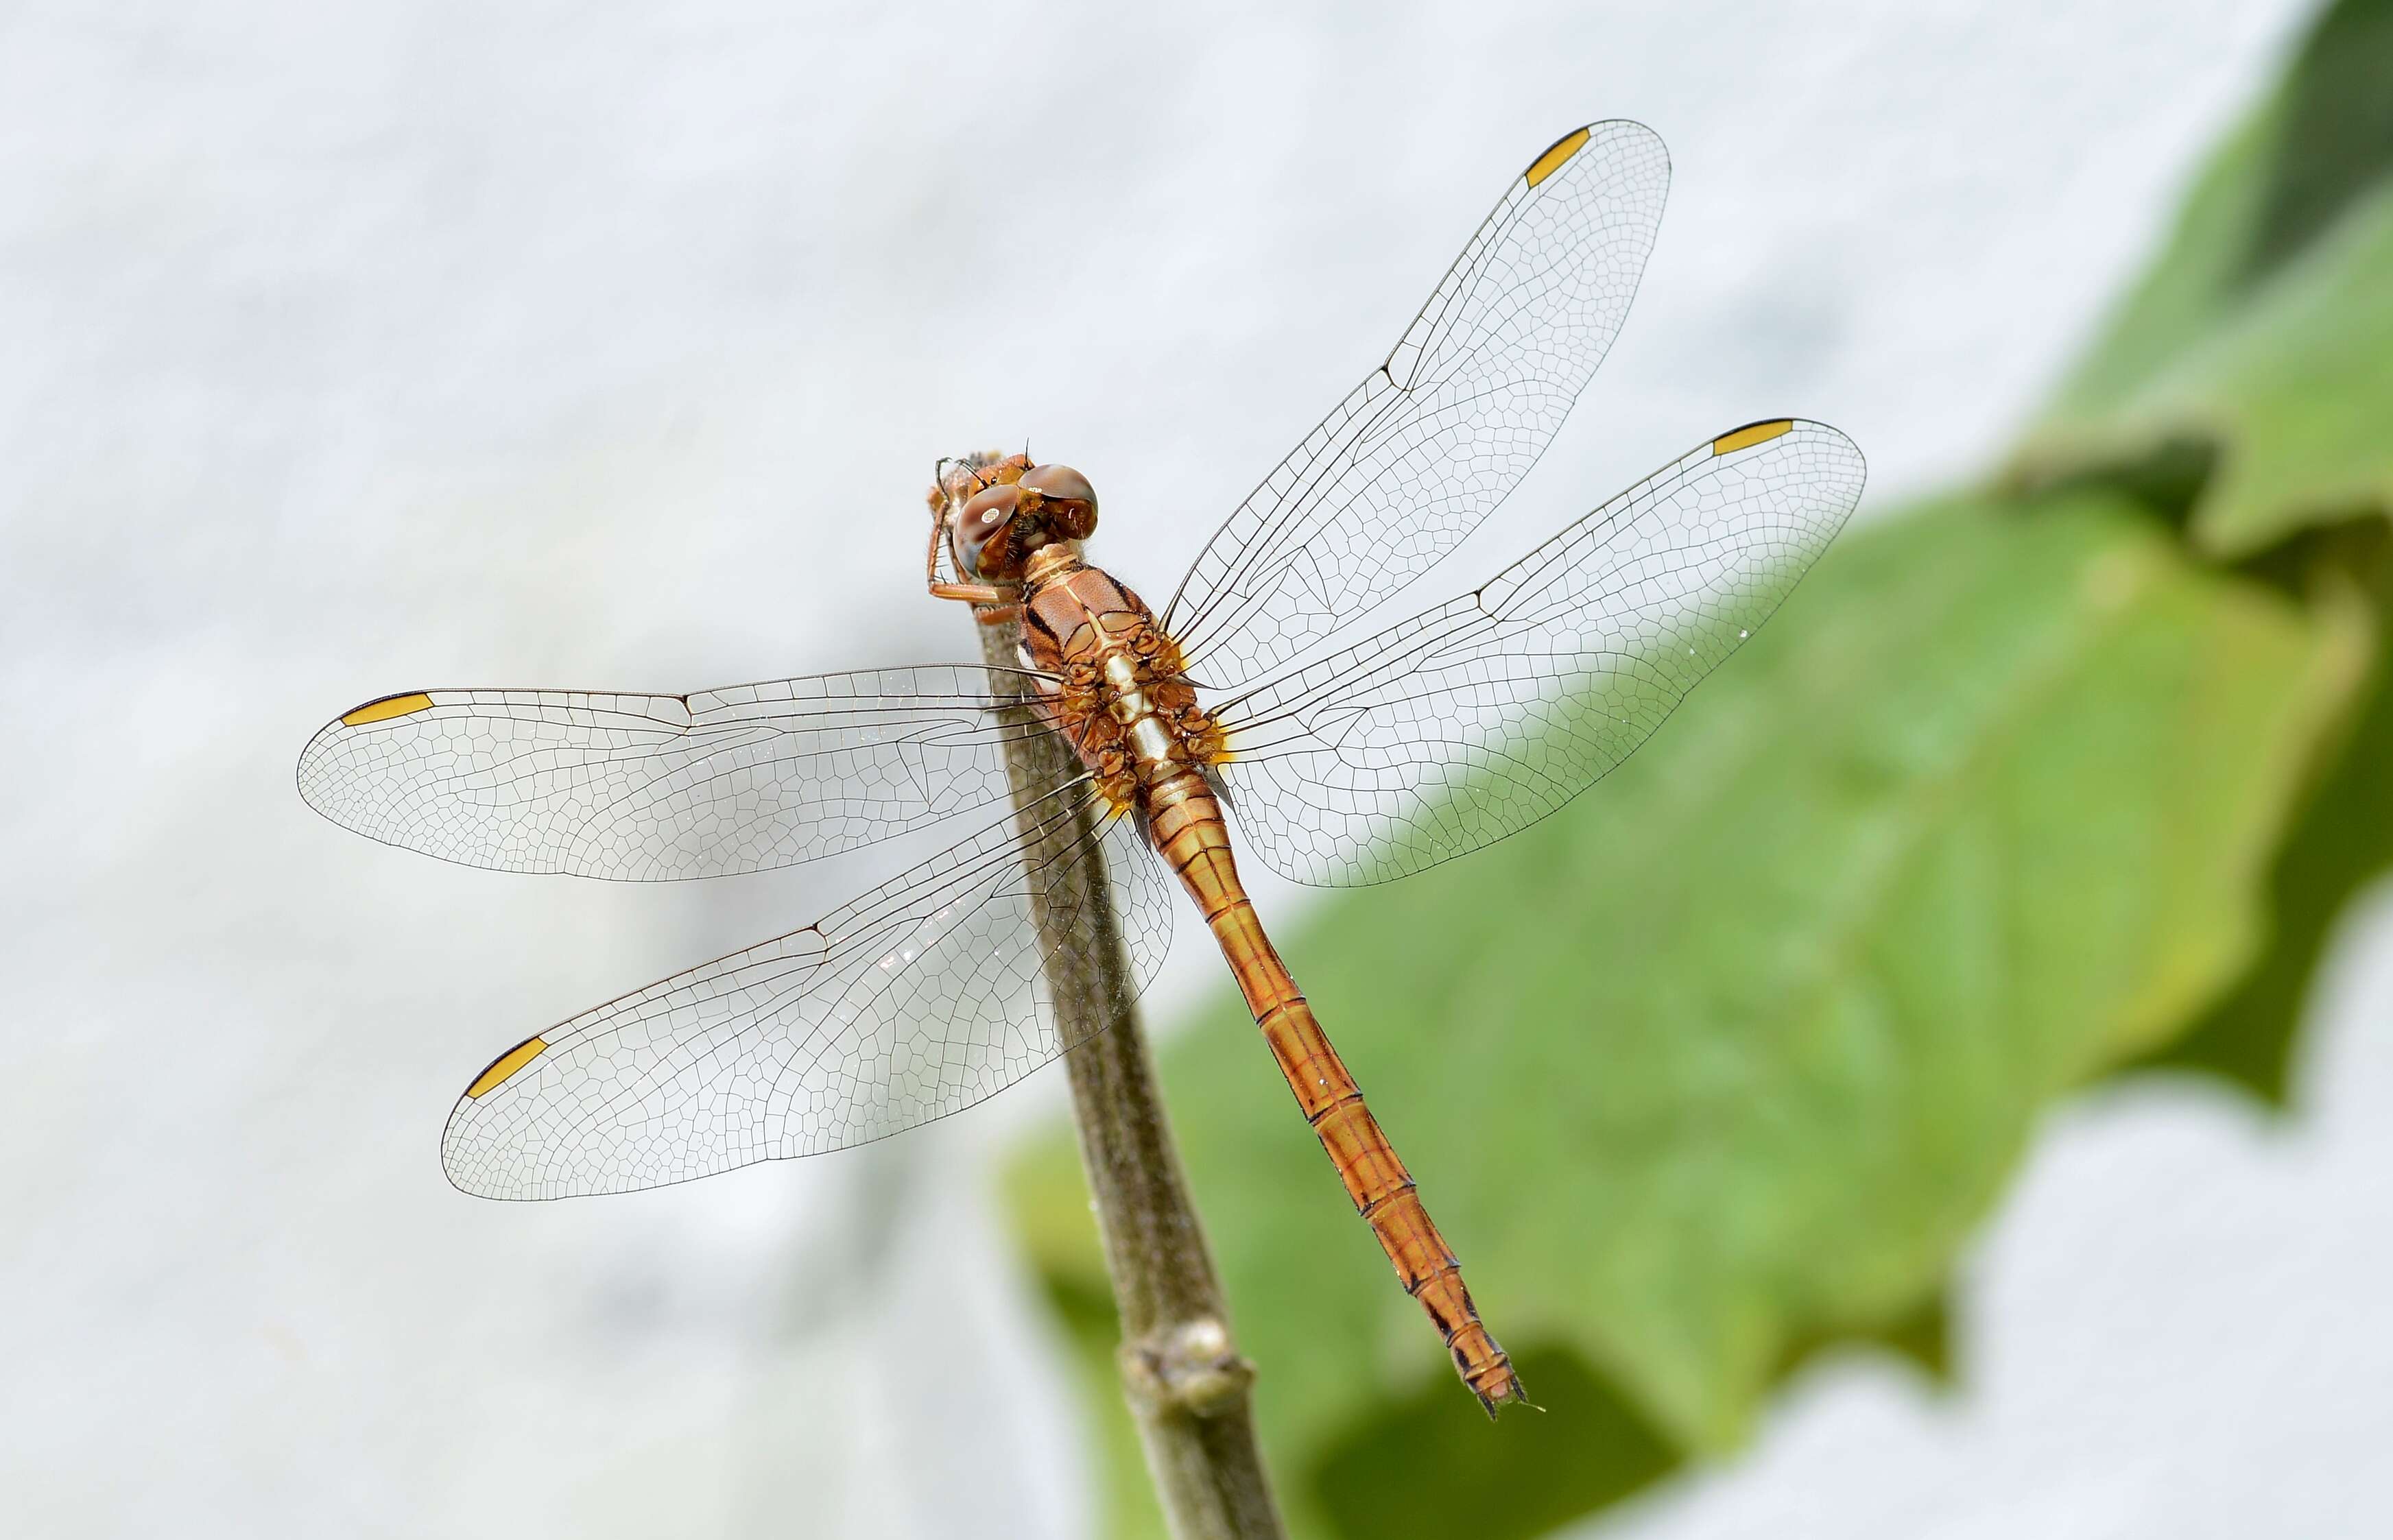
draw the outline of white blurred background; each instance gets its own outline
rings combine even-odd
[[[376,846],[316,819],[291,790],[295,751],[325,717],[386,690],[456,683],[679,689],[836,667],[972,657],[967,619],[921,594],[922,492],[936,455],[1024,440],[1092,474],[1108,510],[1098,555],[1158,599],[1216,519],[1385,349],[1505,182],[1554,136],[1592,116],[1641,118],[1674,151],[1672,204],[1628,328],[1553,454],[1461,560],[1477,570],[1713,431],[1782,411],[1835,421],[1869,451],[1876,507],[1983,468],[2150,250],[2197,159],[2268,79],[2308,7],[2262,3],[1402,6],[1126,15],[1117,7],[347,4],[82,5],[0,6],[0,664],[7,711],[0,1159],[0,1533],[49,1535],[1082,1535],[1095,1521],[1079,1408],[986,1182],[1008,1131],[1060,1103],[1054,1082],[871,1150],[608,1201],[517,1207],[464,1199],[440,1178],[437,1131],[463,1079],[527,1031],[680,966],[793,926],[855,884],[859,867],[648,889],[468,872]],[[2191,1088],[2140,1088],[2068,1111],[1968,1267],[1958,1396],[1862,1359],[1807,1373],[1743,1463],[1679,1481],[1593,1528],[1604,1535],[2145,1535],[2384,1533],[2393,1336],[2382,1317],[2393,1052],[2393,912],[2380,903],[2337,952],[2290,1125]],[[1183,946],[1159,1024],[1214,979]]]

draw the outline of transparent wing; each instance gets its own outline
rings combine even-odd
[[[1022,827],[1012,816],[798,932],[690,970],[581,1015],[519,1045],[492,1064],[456,1103],[443,1139],[444,1168],[459,1189],[492,1198],[534,1199],[626,1191],[677,1182],[762,1160],[824,1153],[889,1135],[978,1103],[1071,1049],[1051,1010],[1038,912],[1051,909],[1072,964],[1125,1001],[1150,979],[1169,945],[1172,899],[1134,820],[1089,821],[1053,861],[1027,867],[1022,852],[1050,831],[1067,829],[1096,799],[1083,783],[1046,797]],[[1118,915],[1129,959],[1109,952],[1104,909]]]
[[[1226,686],[1262,677],[1436,563],[1504,499],[1545,450],[1624,322],[1657,228],[1668,186],[1668,157],[1658,137],[1640,124],[1619,121],[1594,124],[1561,139],[1513,182],[1391,354],[1249,496],[1214,536],[1182,583],[1164,617],[1197,678]]]
[[[983,669],[938,666],[822,674],[678,696],[497,689],[434,690],[384,698],[329,723],[303,750],[296,774],[302,798],[333,821],[379,841],[469,866],[638,881],[689,878],[787,866],[891,837],[944,816],[1000,804],[1010,798],[1002,749],[1013,735],[1044,730],[1004,707]]]
[[[1866,471],[1860,450],[1837,430],[1815,423],[1784,420],[1749,425],[1712,440],[1581,519],[1482,588],[1218,707],[1231,732],[1227,776],[1246,846],[1288,878],[1326,885],[1360,884],[1401,876],[1501,839],[1553,811],[1629,756],[1694,686],[1763,623],[1828,543],[1858,502]]]

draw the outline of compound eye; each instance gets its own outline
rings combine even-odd
[[[1060,464],[1042,464],[1027,471],[1021,477],[1020,485],[1038,491],[1051,500],[1079,502],[1094,505],[1097,499],[1092,488],[1083,474],[1068,466]]]
[[[968,501],[956,519],[959,533],[968,537],[975,537],[1000,525],[1017,511],[1021,501],[1021,489],[1016,486],[1008,484],[988,488]]]
[[[1019,485],[1039,494],[1054,509],[1054,522],[1059,532],[1070,539],[1084,539],[1096,528],[1098,501],[1091,484],[1082,474],[1065,464],[1041,464],[1024,473]]]
[[[977,577],[999,576],[985,569],[983,558],[992,540],[1003,533],[1019,510],[1023,495],[1020,488],[1011,483],[987,488],[969,500],[958,513],[951,528],[951,542],[960,568]],[[1006,542],[1000,541],[999,549],[1002,550]]]

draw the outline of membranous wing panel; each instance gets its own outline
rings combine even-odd
[[[1389,880],[1479,848],[1552,812],[1626,759],[1701,681],[1761,626],[1832,539],[1859,501],[1866,471],[1860,450],[1838,431],[1819,423],[1779,420],[1752,424],[1711,440],[1582,518],[1482,588],[1216,707],[1235,757],[1224,767],[1245,842],[1283,876],[1316,884],[1349,885]]]
[[[1169,946],[1174,894],[1132,818],[1108,818],[1091,787],[1082,782],[1062,790],[799,931],[686,972],[582,1014],[509,1050],[477,1077],[453,1109],[442,1144],[451,1182],[476,1195],[527,1200],[626,1191],[676,1182],[763,1160],[824,1153],[884,1137],[980,1102],[1076,1046],[1059,1028],[1048,975],[1096,981],[1122,1008],[1153,975]]]
[[[1503,500],[1541,455],[1618,333],[1636,290],[1663,211],[1670,168],[1661,139],[1640,124],[1616,121],[1594,124],[1559,140],[1513,182],[1390,355],[1262,482],[1209,542],[1166,610],[1165,620],[1200,682],[1234,689],[1298,657],[1349,619],[1431,568]]]
[[[296,773],[301,796],[327,818],[381,842],[471,866],[637,881],[690,878],[784,867],[898,835],[943,817],[1002,804],[1009,794],[1002,750],[1012,736],[1040,730],[991,688],[1027,691],[1027,685],[973,667],[932,666],[823,674],[679,695],[505,689],[435,689],[386,698],[353,710],[323,727],[302,751]]]

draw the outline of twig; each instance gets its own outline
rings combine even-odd
[[[1062,1039],[1079,1045],[1066,1055],[1079,1149],[1094,1204],[1123,1333],[1117,1359],[1161,1506],[1178,1540],[1252,1540],[1284,1533],[1252,1427],[1249,1390],[1254,1370],[1237,1352],[1197,1215],[1189,1197],[1146,1048],[1110,888],[1062,856],[1098,835],[1084,813],[1074,827],[1050,828],[1029,857],[1046,870],[1070,867],[1074,889],[1033,900]],[[1081,771],[1069,744],[1053,731],[1012,734],[1007,759],[1017,809],[1027,830],[1040,794]],[[980,631],[986,659],[994,670],[1017,668],[1018,621],[983,614]],[[1063,946],[1054,926],[1082,933],[1100,925],[1109,946]],[[1033,722],[1035,710],[1027,703],[1014,709]]]

